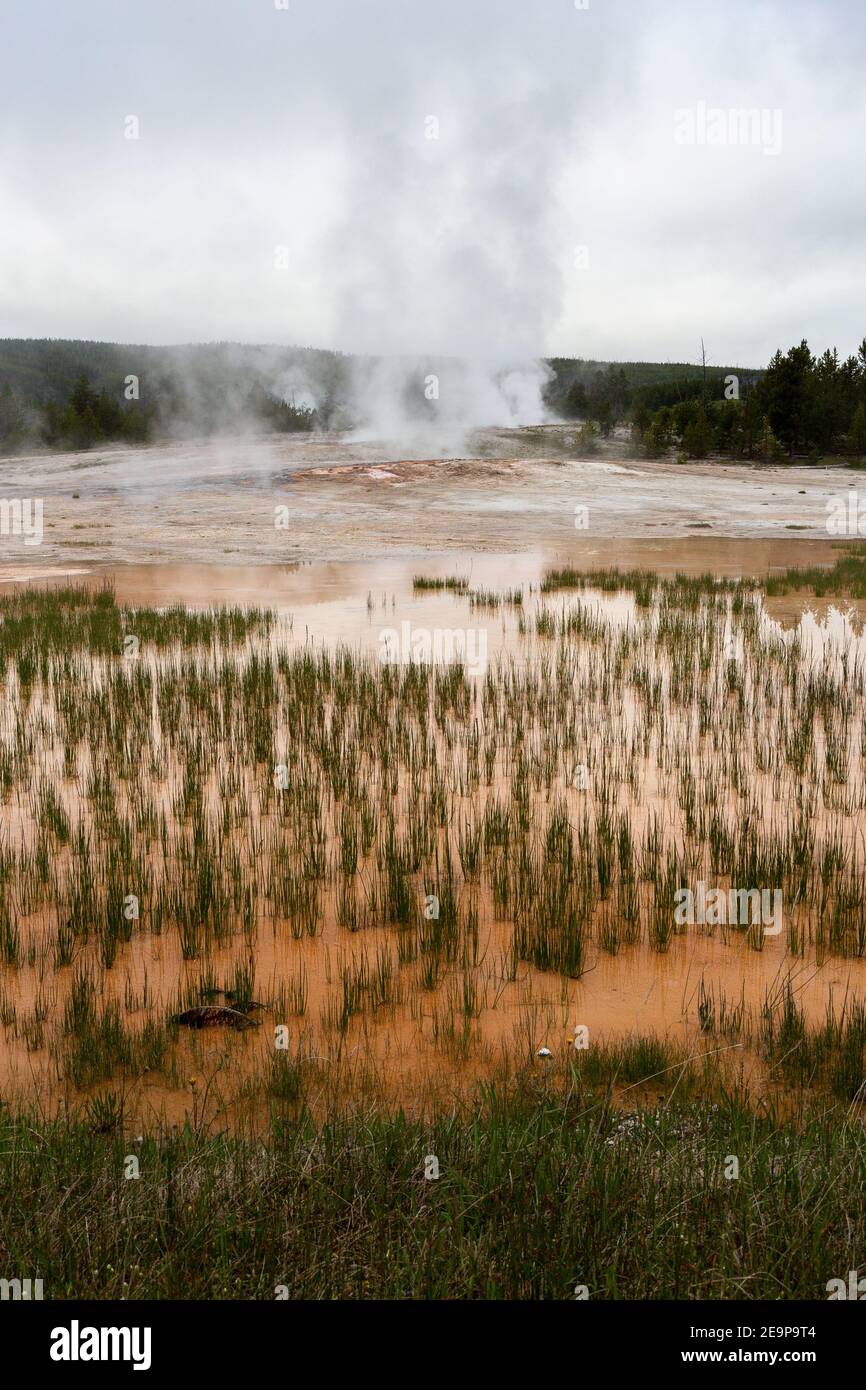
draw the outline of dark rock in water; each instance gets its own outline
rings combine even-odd
[[[180,1025],[197,1028],[221,1025],[238,1029],[258,1026],[257,1022],[240,1010],[223,1006],[211,1005],[191,1008],[174,1017],[174,1021]]]
[[[234,991],[218,988],[211,988],[202,991],[202,997],[209,998],[220,996],[226,999],[234,1010],[247,1014],[254,1009],[265,1009],[264,1005],[254,1000],[236,997]]]

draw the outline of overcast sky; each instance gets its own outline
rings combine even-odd
[[[286,0],[105,0],[3,0],[0,46],[0,336],[80,337],[158,343],[223,339],[306,344],[352,351],[468,353],[495,357],[558,354],[620,359],[696,359],[702,335],[717,364],[763,365],[773,350],[807,336],[813,348],[853,351],[866,332],[866,81],[866,6],[859,0],[593,0],[582,10],[571,0]],[[748,139],[728,124],[730,110],[764,113]]]

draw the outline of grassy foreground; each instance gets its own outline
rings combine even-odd
[[[507,1092],[488,1087],[469,1109],[429,1121],[382,1113],[342,1114],[329,1123],[274,1117],[268,1141],[224,1137],[205,1139],[188,1130],[149,1137],[139,1144],[97,1135],[84,1125],[22,1118],[0,1122],[0,1267],[8,1277],[42,1277],[46,1298],[305,1299],[573,1299],[582,1292],[591,1299],[824,1299],[829,1278],[847,1276],[864,1247],[866,1160],[861,1122],[840,1106],[819,1106],[789,1122],[755,1111],[736,1095],[711,1103],[698,1098],[691,1082],[628,1112],[612,1104],[610,1087],[587,1088],[575,1074],[568,1092],[553,1075],[525,1079]],[[140,1178],[124,1178],[130,1150],[140,1159]],[[439,1180],[424,1178],[426,1156],[438,1158]]]

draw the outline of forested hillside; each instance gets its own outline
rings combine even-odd
[[[364,392],[383,388],[372,360],[308,348],[216,344],[162,347],[72,341],[0,340],[0,453],[10,454],[35,449],[83,449],[107,442],[141,443],[167,437],[197,437],[240,430],[287,432],[355,426]],[[648,457],[706,458],[713,455],[763,461],[834,454],[860,460],[866,452],[866,338],[855,353],[844,359],[832,348],[815,357],[805,340],[785,352],[777,351],[766,368],[704,367],[686,363],[606,363],[576,358],[550,358],[545,401],[552,415],[581,422],[581,445],[589,451],[618,425],[629,425],[634,448]],[[421,371],[416,363],[406,367],[409,382]]]

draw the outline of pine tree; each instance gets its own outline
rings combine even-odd
[[[848,439],[849,447],[857,459],[862,459],[866,451],[866,405],[861,401],[856,410],[852,420]]]
[[[783,456],[783,449],[775,435],[768,419],[765,417],[762,429],[757,441],[757,455],[767,463],[778,462]]]
[[[692,423],[687,426],[683,434],[683,448],[690,458],[702,459],[706,457],[712,442],[712,431],[702,402]]]

